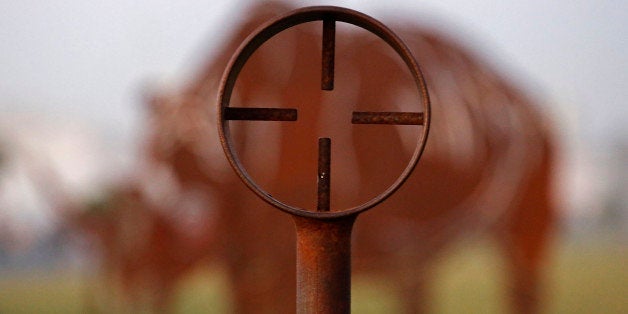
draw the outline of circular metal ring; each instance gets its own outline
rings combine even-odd
[[[397,35],[380,22],[365,14],[349,9],[332,6],[313,6],[295,10],[267,22],[246,38],[231,59],[223,75],[218,96],[218,130],[221,143],[229,162],[242,181],[257,195],[268,203],[283,211],[297,216],[321,219],[333,219],[358,214],[379,204],[395,192],[405,181],[414,169],[424,150],[429,132],[430,118],[430,102],[426,84],[419,66],[408,48]],[[300,24],[325,19],[330,19],[351,24],[367,30],[381,38],[397,52],[411,72],[422,100],[423,114],[424,118],[423,129],[417,141],[417,145],[407,166],[393,184],[380,194],[372,199],[358,206],[343,210],[321,212],[308,210],[288,205],[274,198],[253,181],[242,165],[233,147],[229,127],[229,123],[225,123],[225,108],[229,106],[232,92],[238,76],[246,62],[254,52],[266,41],[282,31]]]

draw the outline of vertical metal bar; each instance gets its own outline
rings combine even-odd
[[[318,188],[318,198],[317,211],[330,211],[330,180],[331,146],[331,142],[330,138],[319,138],[318,174],[317,178]]]
[[[351,302],[351,233],[356,214],[336,220],[319,220],[311,218],[294,216],[297,234],[297,314],[350,314]]]
[[[321,86],[322,90],[333,90],[334,86],[335,41],[335,20],[326,17],[323,21],[323,30],[322,53],[322,77]]]

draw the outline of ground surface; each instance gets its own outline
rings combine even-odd
[[[543,302],[544,313],[628,313],[628,248],[604,241],[580,243],[572,243],[557,245],[552,257],[552,261],[546,270],[547,290]],[[440,262],[434,272],[437,279],[432,289],[431,313],[503,313],[507,308],[507,300],[502,287],[504,283],[504,268],[495,248],[486,241],[476,241],[462,244],[440,258]],[[74,274],[60,271],[55,272],[3,275],[0,279],[0,313],[85,313],[85,304],[86,287],[96,281]],[[177,313],[229,313],[229,301],[224,285],[226,281],[218,269],[200,269],[183,282],[176,306]],[[376,278],[353,277],[353,313],[398,313],[398,303],[393,294],[382,286],[387,285]]]

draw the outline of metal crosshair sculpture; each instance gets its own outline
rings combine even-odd
[[[351,233],[354,222],[358,215],[382,202],[399,188],[412,172],[423,152],[428,135],[430,118],[430,104],[426,85],[418,64],[404,43],[382,23],[362,13],[344,8],[329,6],[319,6],[299,9],[269,21],[248,37],[235,53],[222,78],[218,102],[218,130],[222,146],[231,165],[243,182],[258,196],[275,207],[293,216],[297,233],[297,313],[350,313],[351,264]],[[330,210],[331,162],[331,138],[319,138],[318,169],[318,202],[316,210],[308,210],[286,204],[276,199],[254,182],[242,165],[234,148],[228,121],[235,120],[276,121],[297,121],[297,109],[229,107],[230,100],[237,77],[250,56],[266,41],[282,31],[300,24],[313,21],[322,21],[322,70],[321,89],[332,90],[334,85],[335,26],[338,21],[351,24],[367,30],[381,38],[397,52],[411,72],[420,96],[419,105],[423,111],[415,112],[353,112],[350,123],[361,124],[418,125],[423,127],[417,139],[417,144],[409,163],[393,184],[376,197],[358,206],[342,210]]]

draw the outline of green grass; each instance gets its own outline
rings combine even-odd
[[[549,313],[628,313],[628,247],[614,247],[607,244],[602,244],[582,249],[576,246],[567,247],[557,257],[557,262],[552,268],[549,274]]]
[[[80,313],[81,306],[78,301],[81,300],[82,284],[79,277],[65,274],[32,273],[30,274],[17,276],[6,279],[0,281],[0,313]]]
[[[544,277],[544,293],[540,301],[542,313],[567,313],[571,314],[600,313],[628,313],[628,248],[604,242],[591,242],[584,244],[571,243],[558,246],[550,254],[550,262],[543,271]],[[433,313],[507,313],[510,305],[507,290],[507,272],[497,248],[493,247],[487,242],[473,244],[451,252],[441,260],[435,271],[437,279],[433,288],[433,297],[431,307]]]
[[[553,252],[551,262],[545,271],[546,286],[543,307],[545,313],[628,313],[628,252],[626,248],[601,243],[583,245],[562,245]],[[436,279],[431,288],[430,308],[432,313],[507,313],[508,305],[505,290],[505,268],[496,249],[481,240],[464,244],[441,257],[433,273]],[[37,273],[5,276],[0,279],[0,313],[12,314],[27,313],[80,313],[91,312],[86,305],[87,284],[93,284],[95,280],[68,273],[58,272],[54,273]],[[224,287],[227,280],[219,270],[199,269],[181,284],[175,305],[177,313],[229,313],[228,293]],[[397,297],[385,289],[380,289],[376,280],[358,276],[353,279],[353,313],[394,313],[400,311]]]
[[[505,268],[497,249],[486,243],[479,245],[472,243],[451,251],[440,260],[435,269],[435,282],[432,288],[433,298],[430,306],[431,312],[438,313],[507,313],[508,306],[505,291]]]

